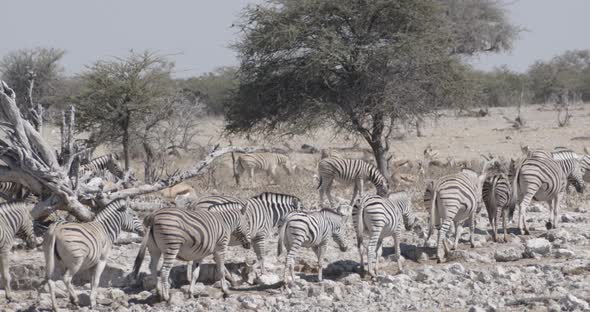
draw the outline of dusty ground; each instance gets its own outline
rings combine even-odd
[[[271,271],[255,283],[253,274],[226,299],[221,298],[221,292],[210,285],[211,270],[204,268],[203,283],[198,286],[199,299],[187,299],[183,267],[178,266],[173,274],[174,293],[171,304],[158,303],[150,287],[150,280],[133,281],[127,277],[138,249],[138,244],[119,245],[114,248],[109,266],[102,278],[98,310],[139,311],[231,311],[242,309],[265,311],[408,311],[530,311],[589,310],[590,290],[590,206],[586,195],[572,194],[563,205],[560,229],[548,232],[543,228],[549,214],[543,205],[532,206],[529,218],[534,229],[531,236],[517,236],[511,223],[509,244],[493,243],[488,232],[488,222],[483,212],[479,219],[475,249],[470,248],[465,234],[459,249],[451,254],[448,263],[436,264],[432,239],[427,248],[421,248],[423,239],[409,232],[404,234],[401,254],[405,257],[403,273],[398,272],[396,264],[389,258],[393,253],[392,240],[386,240],[379,278],[374,280],[363,278],[358,274],[358,252],[354,246],[355,236],[350,226],[348,236],[349,251],[342,253],[332,244],[326,259],[325,279],[322,283],[316,281],[315,256],[308,249],[301,258],[299,268],[302,272],[290,294],[281,289],[279,284],[284,260],[276,257],[276,237],[271,243],[267,261]],[[439,151],[441,160],[451,157],[461,160],[477,159],[482,152],[508,157],[520,154],[520,144],[549,149],[557,146],[567,146],[581,153],[590,136],[586,131],[590,109],[583,106],[574,108],[572,125],[558,129],[555,111],[548,111],[539,106],[529,106],[522,112],[528,127],[519,131],[511,129],[501,116],[515,117],[513,108],[493,109],[490,117],[478,118],[454,117],[452,112],[425,126],[423,138],[408,132],[394,144],[396,158],[419,159],[428,143]],[[219,160],[211,174],[191,181],[200,195],[217,193],[247,197],[266,190],[290,193],[301,197],[307,207],[317,206],[318,196],[313,172],[319,156],[295,152],[290,156],[305,169],[290,177],[281,177],[276,185],[265,185],[264,176],[257,176],[258,186],[248,189],[237,188],[231,176],[229,157]],[[11,255],[11,272],[14,276],[13,286],[18,289],[16,302],[1,304],[4,310],[45,309],[49,308],[49,298],[42,284],[44,263],[41,251],[17,251]],[[334,135],[327,129],[313,135],[277,140],[263,138],[250,140],[233,138],[233,145],[267,145],[282,146],[286,143],[297,152],[303,142],[318,147],[353,146],[354,139]],[[204,152],[209,144],[228,142],[220,136],[222,122],[218,120],[203,120],[202,135],[196,139]],[[425,221],[426,215],[420,201],[424,177],[414,184],[403,187],[414,195],[417,214]],[[234,247],[227,261],[237,267],[254,258],[254,253]],[[82,302],[87,301],[88,281],[83,279],[77,282]],[[457,169],[433,169],[427,171],[426,178],[433,178]],[[201,158],[201,154],[196,153],[176,162],[179,167]],[[345,198],[350,198],[351,190],[336,189],[336,195]],[[59,298],[61,306],[66,309],[74,309],[65,298]],[[146,273],[148,259],[141,269]]]

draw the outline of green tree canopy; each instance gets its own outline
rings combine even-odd
[[[212,114],[223,114],[223,105],[237,85],[236,70],[234,67],[221,67],[212,72],[204,74],[200,76],[186,79],[179,82],[180,87],[185,91],[192,94],[202,102],[206,109],[207,113]]]
[[[389,149],[389,136],[396,123],[423,116],[439,107],[446,106],[467,95],[465,68],[457,55],[489,49],[489,45],[465,45],[467,41],[485,42],[474,34],[467,38],[462,30],[457,30],[455,19],[450,18],[448,1],[408,0],[311,0],[305,1],[276,0],[248,7],[238,25],[243,32],[243,39],[236,46],[241,61],[238,75],[239,85],[228,105],[226,114],[227,130],[231,132],[258,131],[270,131],[287,128],[291,131],[305,131],[319,126],[334,125],[362,135],[373,150],[378,166],[383,173],[388,174],[386,155]],[[507,44],[493,43],[494,47],[507,47]],[[493,3],[481,0],[470,2]]]
[[[170,75],[174,64],[162,57],[150,52],[138,53],[131,52],[129,56],[98,61],[87,69],[81,76],[83,83],[82,92],[77,101],[80,125],[82,129],[91,131],[96,139],[101,143],[105,142],[122,144],[126,168],[129,169],[129,141],[133,131],[136,131],[148,117],[159,109],[161,99],[174,93],[173,82]]]

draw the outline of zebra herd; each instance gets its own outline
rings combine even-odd
[[[85,223],[58,221],[49,226],[43,241],[47,282],[49,286],[53,308],[58,309],[55,293],[55,266],[59,261],[66,269],[63,277],[72,303],[79,302],[72,283],[73,275],[82,270],[93,269],[90,296],[91,307],[96,304],[96,290],[113,244],[123,230],[144,236],[133,267],[132,276],[138,277],[146,251],[150,254],[149,272],[157,279],[157,292],[163,300],[170,300],[170,271],[176,260],[190,261],[187,277],[190,281],[189,292],[191,296],[199,274],[199,264],[205,257],[213,255],[221,288],[226,296],[230,293],[225,278],[236,284],[224,265],[229,246],[239,245],[247,249],[254,248],[257,260],[257,274],[265,274],[265,260],[270,238],[275,234],[279,235],[277,252],[280,256],[284,247],[287,251],[283,279],[288,289],[288,278],[294,279],[294,261],[304,247],[312,248],[318,259],[318,280],[322,279],[323,260],[330,237],[337,243],[341,251],[347,251],[345,230],[348,219],[340,206],[334,209],[331,189],[335,180],[345,184],[354,184],[351,215],[362,271],[377,277],[383,239],[392,236],[399,270],[403,270],[400,243],[402,230],[421,232],[420,220],[414,215],[410,195],[404,191],[390,192],[388,180],[376,167],[364,161],[332,156],[320,159],[318,166],[320,207],[326,195],[331,207],[313,211],[306,209],[299,198],[291,195],[267,192],[245,199],[221,195],[206,196],[186,207],[167,207],[154,211],[141,222],[132,212],[126,200],[116,200],[98,213],[93,221]],[[497,159],[485,159],[481,173],[467,168],[426,183],[424,203],[429,212],[428,232],[425,242],[438,230],[436,257],[442,263],[449,250],[447,233],[455,226],[455,239],[451,248],[456,248],[464,226],[469,226],[471,247],[475,247],[474,234],[476,213],[485,205],[491,227],[493,240],[497,242],[498,220],[503,219],[504,240],[507,240],[507,222],[517,212],[520,234],[529,234],[525,211],[533,199],[550,203],[551,213],[547,228],[556,228],[559,205],[570,183],[581,193],[584,189],[583,173],[590,168],[590,155],[580,156],[571,150],[560,148],[550,152],[523,148],[523,157],[506,164]],[[25,201],[0,204],[0,269],[7,299],[12,299],[7,257],[17,234],[23,234],[29,247],[37,246],[30,214],[32,203]],[[295,167],[285,155],[265,154],[240,155],[238,173],[248,173],[252,179],[254,171],[262,170],[274,177],[277,167],[283,167],[289,174]],[[82,172],[106,170],[122,174],[114,164],[116,159],[109,155],[83,168]],[[0,183],[0,191],[9,196],[17,189],[13,184]],[[364,181],[369,181],[375,186],[377,194],[364,193]]]

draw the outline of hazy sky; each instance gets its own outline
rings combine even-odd
[[[260,2],[260,0],[181,0],[163,1],[141,0],[105,0],[97,1],[63,0],[43,1],[21,0],[16,1],[0,0],[1,9],[0,28],[3,34],[0,44],[0,55],[16,49],[40,46],[62,48],[67,51],[63,64],[68,74],[76,73],[99,58],[124,55],[131,49],[138,51],[152,49],[164,54],[174,54],[177,66],[177,76],[191,76],[210,71],[219,66],[236,64],[235,53],[227,46],[237,38],[237,30],[231,28],[241,9],[248,3]],[[590,22],[587,16],[590,11],[590,0],[521,0],[506,6],[514,22],[530,31],[523,33],[511,54],[482,56],[473,62],[478,68],[489,69],[503,64],[522,72],[537,59],[547,59],[568,49],[590,49],[590,37],[586,37]]]

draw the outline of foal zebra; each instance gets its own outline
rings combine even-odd
[[[291,195],[265,192],[249,199],[246,203],[247,210],[246,214],[250,225],[252,241],[259,265],[261,274],[265,274],[264,263],[264,257],[266,254],[266,249],[267,241],[278,227],[283,224],[285,216],[291,212],[303,209],[300,199]]]
[[[374,184],[377,190],[377,194],[382,196],[386,194],[389,188],[387,180],[379,171],[376,167],[362,160],[354,159],[346,159],[338,157],[330,157],[319,160],[318,171],[320,181],[318,186],[320,197],[320,205],[324,204],[324,195],[327,195],[330,206],[334,206],[331,194],[332,185],[334,180],[347,184],[354,183],[354,189],[352,198],[350,204],[352,205],[359,192],[361,196],[364,191],[364,181],[369,180]]]
[[[357,244],[360,256],[361,271],[364,273],[364,253],[367,252],[368,273],[373,277],[377,275],[378,259],[381,255],[383,239],[390,236],[394,237],[395,250],[399,270],[402,270],[400,243],[402,228],[402,222],[405,226],[406,230],[410,230],[416,222],[416,218],[411,210],[411,199],[406,192],[391,193],[387,198],[376,195],[366,195],[355,200],[352,213],[353,219],[353,224],[356,230]],[[369,239],[368,246],[364,246],[363,239],[368,233]]]
[[[33,204],[21,202],[0,203],[0,271],[2,275],[2,281],[5,288],[6,300],[12,301],[11,278],[9,271],[9,254],[12,248],[16,236],[20,236],[24,237],[28,248],[32,249],[36,247],[36,239],[33,232],[33,221],[30,214]]]
[[[320,211],[310,212],[293,212],[287,215],[284,224],[280,227],[277,255],[281,256],[283,244],[287,250],[286,262],[283,279],[286,287],[288,288],[287,278],[287,272],[289,271],[293,282],[295,280],[294,271],[295,257],[298,256],[302,247],[311,247],[318,259],[318,280],[322,282],[323,276],[322,277],[323,260],[327,247],[328,241],[330,237],[338,244],[341,251],[345,252],[348,249],[345,243],[343,214],[330,209],[324,209]]]
[[[518,223],[519,229],[521,234],[530,234],[526,220],[526,212],[533,198],[539,201],[544,201],[548,203],[550,207],[550,220],[547,224],[547,228],[551,229],[557,227],[557,217],[560,203],[566,188],[568,180],[573,183],[578,192],[582,192],[584,187],[583,180],[579,180],[570,170],[575,167],[568,167],[568,161],[556,161],[551,153],[537,150],[538,151],[528,151],[526,157],[518,162],[515,166],[512,187],[513,196],[517,201],[519,214]]]
[[[66,270],[62,278],[68,289],[70,300],[73,304],[78,305],[78,299],[72,283],[73,276],[79,271],[94,268],[91,286],[90,299],[91,308],[96,305],[96,291],[102,273],[105,267],[113,244],[117,239],[121,231],[133,231],[143,236],[144,230],[138,218],[131,214],[124,199],[120,199],[112,202],[96,215],[93,221],[85,223],[55,223],[50,226],[44,238],[44,253],[46,264],[46,278],[49,285],[53,309],[57,311],[58,307],[55,295],[55,283],[53,274],[56,261],[64,264]]]
[[[254,171],[265,171],[268,177],[275,180],[277,167],[282,167],[286,172],[289,175],[295,170],[296,166],[292,165],[288,156],[275,153],[254,153],[250,154],[244,154],[239,156],[236,162],[236,181],[237,185],[240,185],[241,176],[246,172],[250,178],[250,185],[254,186]]]
[[[144,238],[134,265],[133,276],[137,276],[147,247],[151,257],[150,264],[150,273],[154,276],[158,276],[158,263],[161,256],[163,256],[163,262],[159,274],[159,280],[157,286],[157,291],[161,298],[166,301],[170,300],[169,291],[170,287],[169,274],[176,258],[186,261],[193,260],[198,262],[213,253],[215,259],[217,270],[222,289],[225,295],[229,295],[229,291],[226,285],[224,275],[224,265],[225,253],[232,234],[237,236],[244,248],[250,248],[250,238],[248,224],[245,215],[246,207],[232,203],[211,207],[219,208],[214,211],[204,209],[192,211],[175,208],[164,208],[157,211],[145,218],[144,225],[150,228],[148,234]],[[189,290],[191,296],[200,270],[197,269],[193,273]]]
[[[470,227],[470,239],[471,247],[474,248],[475,213],[482,203],[482,185],[485,178],[487,164],[485,164],[482,176],[470,169],[463,169],[458,173],[441,177],[433,186],[430,215],[430,228],[426,240],[427,242],[435,228],[440,227],[437,242],[437,258],[439,263],[444,261],[445,255],[448,250],[446,237],[452,222],[456,227],[455,248],[462,231],[462,223],[467,220]],[[444,245],[444,251],[440,248]]]
[[[492,237],[494,242],[497,242],[498,219],[502,216],[503,224],[504,241],[508,242],[507,233],[507,219],[512,219],[515,208],[515,204],[512,196],[512,192],[509,179],[504,174],[497,174],[486,179],[483,184],[482,191],[482,197],[485,204],[490,224],[492,228]]]

